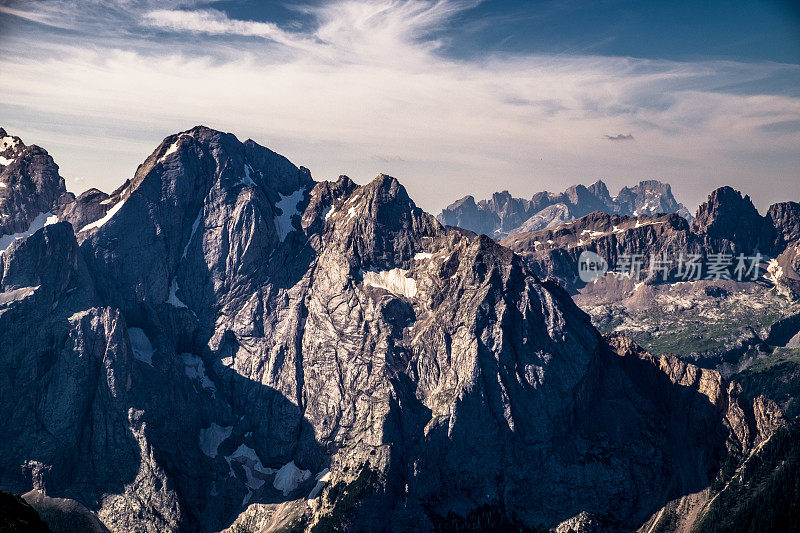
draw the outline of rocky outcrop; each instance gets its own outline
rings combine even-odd
[[[49,533],[51,530],[40,518],[37,513],[25,500],[18,496],[4,491],[0,491],[0,531],[12,533],[11,532],[23,531],[33,533]]]
[[[46,151],[36,145],[26,146],[19,137],[8,135],[4,129],[0,128],[0,251],[6,248],[12,239],[2,237],[17,234],[25,234],[39,217],[43,221],[36,229],[41,228],[45,219],[56,211],[56,207],[66,192],[65,183],[58,173],[58,167]]]
[[[77,232],[77,236],[82,239],[85,234],[81,230],[91,223],[103,218],[109,210],[112,204],[112,200],[109,195],[97,189],[89,189],[76,198],[69,192],[66,200],[57,207],[57,211],[59,219],[69,222]]]
[[[441,223],[446,225],[462,227],[479,234],[487,234],[492,235],[500,224],[500,219],[498,215],[487,209],[478,206],[475,201],[474,197],[470,195],[463,198],[455,202],[442,211],[438,218]]]
[[[0,487],[76,501],[96,514],[108,530],[208,531],[234,527],[419,531],[478,528],[490,521],[528,528],[595,522],[632,530],[669,501],[709,486],[723,457],[745,455],[780,419],[766,406],[755,413],[719,375],[675,360],[649,356],[621,339],[603,339],[562,288],[537,276],[522,257],[487,237],[444,226],[416,206],[398,180],[382,174],[363,187],[342,176],[335,182],[314,183],[309,172],[258,144],[200,126],[165,139],[130,180],[109,196],[91,192],[76,199],[75,224],[54,223],[12,244],[0,260],[0,401],[10,416],[1,423]],[[618,218],[607,224],[633,224],[638,221]]]
[[[691,222],[692,217],[688,210],[674,198],[670,185],[656,180],[646,180],[633,187],[623,187],[613,201],[618,208],[619,214],[628,214],[632,216],[676,213]]]
[[[751,253],[758,251],[769,253],[775,240],[775,231],[767,218],[760,215],[747,195],[743,196],[733,188],[725,186],[713,191],[706,202],[699,207],[696,218],[692,223],[692,232],[697,235],[704,245],[718,252],[737,252]]]
[[[763,263],[759,265],[760,274],[775,284],[781,277],[784,283],[796,283],[800,287],[797,230],[799,207],[794,201],[771,206],[766,217],[760,215],[748,197],[729,187],[723,187],[712,192],[698,210],[697,216],[691,224],[677,214],[631,217],[594,212],[577,220],[542,230],[516,234],[501,240],[502,244],[523,255],[538,275],[554,277],[573,293],[586,285],[578,276],[578,259],[584,251],[595,252],[605,259],[612,270],[621,264],[620,258],[624,255],[630,261],[635,257],[642,272],[639,281],[679,280],[686,279],[678,263],[682,253],[686,262],[692,254],[698,256],[703,264],[713,254],[727,254],[731,261],[727,275],[734,277],[739,253],[749,258],[760,252]],[[655,277],[650,275],[649,269],[653,257],[670,261],[665,275],[659,270],[654,270]],[[707,272],[701,272],[701,278],[706,278]],[[748,269],[752,266],[747,262],[743,265]],[[769,265],[766,260],[775,258]]]
[[[687,221],[677,214],[631,217],[596,212],[572,222],[542,231],[514,235],[502,240],[501,244],[524,256],[537,275],[556,278],[566,289],[574,292],[586,284],[578,276],[578,260],[584,251],[595,252],[606,260],[611,270],[623,266],[623,255],[630,259],[636,257],[642,280],[649,276],[650,256],[676,258],[683,254],[701,254],[705,251],[690,230]],[[674,273],[675,265],[669,268]]]
[[[772,226],[776,229],[777,236],[776,247],[800,241],[800,203],[794,202],[783,202],[771,205],[768,210],[766,216],[769,220]]]
[[[600,180],[588,187],[576,185],[559,194],[544,192],[537,193],[529,200],[513,198],[508,191],[496,193],[490,199],[475,203],[473,196],[467,196],[445,208],[437,218],[444,224],[462,227],[476,233],[501,238],[532,231],[537,231],[582,217],[595,211],[632,216],[677,213],[689,220],[693,219],[684,206],[676,201],[669,185],[653,180],[646,180],[633,187],[624,187],[617,196],[611,198],[607,186]]]
[[[108,533],[108,529],[100,521],[95,514],[77,501],[63,498],[51,498],[36,489],[21,496],[25,501],[33,507],[45,523],[53,530],[57,532],[70,533]]]

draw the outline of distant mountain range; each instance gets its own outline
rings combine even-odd
[[[688,210],[674,198],[670,185],[654,180],[646,180],[633,187],[623,187],[617,195],[612,197],[603,181],[599,180],[588,187],[577,184],[558,194],[547,192],[535,193],[530,200],[512,197],[507,190],[493,194],[491,198],[476,203],[473,196],[467,196],[451,204],[436,217],[443,224],[461,227],[477,233],[499,238],[521,233],[539,230],[576,219],[595,211],[631,216],[652,215],[659,213],[677,213],[691,222],[692,217]]]
[[[712,254],[727,253],[732,260],[740,254],[752,255],[758,253],[761,257],[760,273],[800,294],[800,203],[784,202],[771,205],[763,217],[757,210],[748,196],[726,186],[713,191],[699,208],[696,217],[691,223],[677,213],[633,216],[594,212],[579,219],[536,231],[512,234],[499,242],[527,258],[534,271],[542,277],[553,276],[572,291],[584,285],[578,277],[578,259],[584,251],[597,252],[613,266],[619,264],[623,255],[639,255],[646,270],[652,256],[673,258],[668,275],[651,280],[676,279],[677,261],[681,254],[685,257],[694,254],[706,258]]]
[[[167,137],[114,192],[69,193],[48,152],[0,130],[0,239],[0,490],[21,495],[43,518],[79,531],[465,531],[689,531],[702,527],[707,516],[747,516],[755,530],[791,523],[792,511],[776,505],[770,514],[751,513],[745,505],[778,490],[736,468],[751,465],[762,475],[794,476],[795,464],[775,456],[796,451],[796,431],[787,423],[783,405],[767,394],[745,394],[717,368],[703,368],[671,354],[651,354],[617,332],[603,336],[558,280],[560,261],[573,268],[573,237],[588,235],[615,247],[619,226],[631,247],[660,242],[659,234],[687,235],[688,222],[677,215],[593,215],[545,232],[563,248],[540,251],[533,240],[506,243],[441,223],[417,206],[397,179],[382,174],[361,187],[346,177],[317,183],[306,169],[252,141],[200,126]],[[798,230],[795,206],[776,207],[767,228],[764,216],[731,217],[725,205],[741,212],[741,199],[722,191],[702,209],[691,231],[736,250],[763,242],[788,249]],[[519,216],[510,197],[481,212],[497,215],[499,231],[522,226],[542,209],[562,205],[571,217],[609,195],[601,183],[521,203]],[[601,203],[638,212],[679,208],[667,186],[648,182]],[[32,522],[31,510],[15,497],[1,494],[15,524]]]

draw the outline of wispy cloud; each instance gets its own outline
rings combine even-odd
[[[611,141],[630,141],[634,140],[634,138],[632,134],[619,134],[615,135],[604,135],[604,138]]]
[[[303,36],[284,31],[275,23],[238,20],[232,19],[219,10],[209,9],[188,11],[184,10],[168,10],[160,9],[146,12],[143,18],[143,25],[178,32],[187,32],[199,34],[250,37],[257,37],[270,40],[280,44],[303,50],[313,49],[315,43]]]
[[[0,4],[0,13],[25,20],[49,26],[60,28],[65,28],[63,17],[54,16],[55,14],[52,9],[46,12],[42,12],[24,9],[14,8],[15,7]]]
[[[798,75],[798,67],[774,64],[718,62],[677,62],[590,56],[488,55],[469,61],[444,57],[439,30],[475,2],[335,0],[298,8],[310,21],[302,32],[290,24],[232,18],[223,11],[174,3],[163,8],[154,2],[124,2],[102,9],[52,0],[39,10],[43,17],[59,16],[80,35],[67,44],[45,28],[36,36],[16,32],[0,39],[0,92],[5,95],[0,113],[17,134],[29,133],[53,153],[67,176],[86,176],[93,185],[110,189],[129,176],[146,153],[134,153],[173,132],[202,123],[252,138],[312,169],[316,178],[334,178],[344,172],[363,182],[393,164],[403,169],[399,177],[422,206],[434,210],[467,193],[484,196],[503,188],[520,195],[602,177],[614,188],[649,176],[670,180],[684,203],[698,203],[711,188],[728,183],[773,201],[750,185],[753,175],[783,195],[800,193],[784,176],[796,176],[800,135],[795,129],[767,126],[780,121],[800,121],[800,99],[786,95],[736,94],[718,89],[739,82],[754,83],[778,72]],[[47,123],[79,125],[82,135],[47,135]],[[85,138],[114,138],[114,157]],[[598,136],[598,132],[636,132],[636,142],[626,145],[623,157],[617,145],[631,133]],[[756,153],[746,161],[736,154]]]

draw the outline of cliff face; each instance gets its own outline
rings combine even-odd
[[[206,531],[235,526],[420,530],[486,523],[552,527],[575,517],[634,529],[667,502],[706,487],[716,475],[722,457],[743,457],[781,422],[774,407],[746,401],[716,373],[669,358],[649,356],[621,338],[603,339],[562,288],[537,276],[520,256],[486,237],[443,226],[416,206],[396,179],[382,175],[363,187],[342,176],[337,182],[315,183],[307,170],[252,142],[202,127],[166,138],[126,184],[110,195],[88,193],[67,204],[76,226],[58,221],[12,243],[0,259],[0,401],[9,417],[1,421],[0,487],[21,493],[34,489],[48,497],[72,499],[94,512],[110,530]]]
[[[747,197],[729,187],[723,187],[712,192],[698,210],[697,216],[691,224],[677,214],[631,217],[594,212],[577,220],[539,231],[516,234],[499,241],[505,246],[524,256],[535,272],[541,276],[552,276],[573,293],[584,287],[585,283],[578,279],[578,259],[583,251],[592,251],[604,257],[612,269],[619,264],[622,256],[636,256],[641,260],[643,271],[642,279],[647,277],[651,257],[667,258],[672,261],[667,279],[679,280],[678,263],[679,256],[699,255],[706,263],[712,254],[728,254],[732,262],[727,274],[734,278],[738,253],[750,258],[760,252],[763,263],[758,270],[772,283],[780,282],[794,290],[800,289],[800,280],[797,248],[800,243],[798,229],[799,204],[795,202],[775,204],[769,208],[767,216],[761,216]],[[664,279],[663,275],[657,275],[655,280]],[[708,277],[704,270],[701,279]],[[767,263],[772,258],[776,263]]]
[[[43,227],[45,220],[56,211],[60,200],[66,201],[70,198],[66,191],[64,181],[58,173],[58,167],[45,150],[35,145],[26,146],[19,137],[9,135],[4,129],[0,128],[0,214],[0,253],[13,241],[13,235],[22,236]]]

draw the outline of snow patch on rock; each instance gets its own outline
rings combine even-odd
[[[581,232],[581,235],[585,235],[588,234],[591,239],[592,239],[606,235],[607,233],[600,231],[595,231],[587,229],[586,229]]]
[[[175,307],[180,308],[188,308],[177,296],[177,292],[178,288],[177,279],[173,279],[170,289],[169,296],[168,295],[167,303]]]
[[[209,428],[201,429],[199,435],[199,445],[202,452],[207,456],[213,458],[217,456],[219,447],[232,433],[233,426],[221,426],[215,423],[212,423]]]
[[[364,285],[384,289],[394,294],[410,298],[414,298],[417,293],[417,287],[416,282],[413,277],[408,277],[408,270],[397,268],[385,271],[376,271],[372,270],[363,273],[363,281]]]
[[[238,182],[236,182],[235,186],[243,185],[246,186],[255,187],[256,184],[251,177],[251,174],[253,171],[249,164],[244,164],[244,176],[240,178]]]
[[[26,230],[22,232],[0,236],[0,254],[6,251],[11,244],[18,239],[21,239],[31,235],[45,226],[58,222],[58,217],[49,212],[37,215]]]
[[[767,273],[764,278],[776,285],[783,275],[783,270],[776,259],[770,259],[767,268]]]
[[[152,357],[154,353],[154,350],[150,340],[142,329],[137,327],[128,327],[128,332],[134,357],[139,360],[151,366],[152,366]]]
[[[181,357],[183,361],[185,369],[185,373],[188,378],[192,380],[199,380],[200,384],[203,389],[209,389],[216,392],[216,388],[213,382],[207,375],[203,361],[199,356],[189,353],[182,353]]]
[[[330,481],[331,477],[330,470],[326,468],[318,473],[316,477],[317,483],[308,495],[307,499],[311,500],[317,497],[326,484]]]
[[[0,139],[0,151],[4,151],[7,149],[12,149],[20,142],[12,136],[5,136]]]
[[[635,228],[639,228],[644,226],[655,225],[663,224],[665,222],[653,222],[637,220],[636,223]]]
[[[226,457],[229,463],[233,461],[239,462],[243,467],[247,479],[245,483],[248,488],[252,491],[260,489],[265,484],[267,476],[276,473],[274,469],[264,467],[254,449],[253,449],[242,443],[231,455]]]
[[[276,229],[281,242],[283,242],[288,234],[294,230],[291,222],[293,216],[301,214],[296,206],[303,200],[304,192],[303,188],[298,190],[286,196],[281,195],[280,199],[276,204],[276,208],[280,209],[282,214],[276,215],[275,220]]]
[[[295,465],[294,461],[291,461],[278,470],[275,476],[273,483],[274,488],[282,492],[284,496],[288,496],[292,492],[303,482],[310,478],[311,474],[310,470],[301,470]]]
[[[189,246],[193,239],[199,226],[201,219],[203,210],[201,209],[193,223],[190,235],[184,248],[181,257],[185,258],[187,254]]]
[[[191,136],[185,133],[181,133],[176,140],[168,149],[158,160],[159,163],[163,162],[166,158],[168,156],[174,153],[178,150],[180,139],[185,136]]]
[[[105,223],[109,221],[121,208],[127,199],[123,199],[116,204],[106,213],[104,217],[86,225],[78,231],[82,232],[102,227]]]

